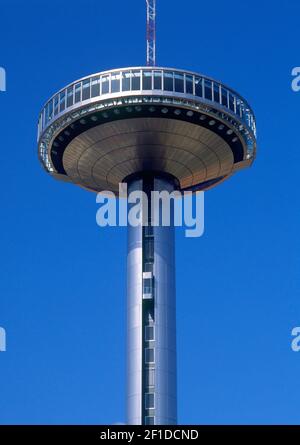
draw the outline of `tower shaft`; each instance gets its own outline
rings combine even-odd
[[[176,376],[176,316],[175,283],[174,216],[171,204],[171,224],[167,228],[160,225],[156,227],[151,227],[151,191],[165,191],[172,192],[175,186],[172,179],[145,175],[131,180],[128,185],[128,192],[143,191],[147,197],[147,210],[148,226],[128,227],[127,290],[127,423],[135,425],[161,425],[177,423]],[[147,212],[145,207],[142,212]]]
[[[147,6],[147,66],[156,66],[156,0],[146,0]]]

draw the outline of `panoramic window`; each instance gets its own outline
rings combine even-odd
[[[90,79],[87,79],[83,81],[82,94],[82,99],[83,101],[89,99],[90,99]]]
[[[141,88],[141,84],[140,79],[141,81],[141,75],[140,71],[133,71],[132,74],[132,90],[140,90]]]
[[[195,95],[201,97],[203,96],[202,79],[203,78],[195,77]]]
[[[230,92],[229,94],[229,106],[230,110],[234,111],[234,97]]]
[[[205,80],[204,84],[205,90],[205,97],[206,99],[211,101],[212,99],[212,82],[209,80]]]
[[[111,77],[111,91],[112,93],[121,91],[120,90],[120,72],[116,73],[113,73]]]
[[[152,72],[150,71],[144,71],[143,74],[143,90],[152,90]]]
[[[177,92],[184,93],[184,78],[183,74],[177,73],[175,73],[175,91]]]
[[[54,115],[57,115],[58,114],[59,106],[59,98],[57,94],[54,99]]]
[[[100,95],[100,76],[96,76],[91,79],[91,95],[92,97],[96,97]]]
[[[214,101],[220,103],[220,88],[219,84],[215,83],[214,84],[213,88],[214,94]]]
[[[154,89],[157,90],[161,90],[162,88],[162,72],[160,71],[155,71],[154,74]]]
[[[165,72],[164,73],[164,90],[167,91],[172,91],[174,90],[173,85],[173,72],[167,71]]]
[[[240,99],[236,98],[236,113],[239,117],[240,115],[240,107],[241,103]]]
[[[49,101],[46,107],[46,122],[47,122],[51,119],[52,119],[53,104],[51,100],[50,103]]]
[[[188,94],[192,94],[192,95],[194,94],[193,83],[193,76],[189,75],[186,75],[186,93]]]
[[[122,79],[122,91],[130,91],[130,85],[131,73],[129,72],[123,72]]]
[[[65,91],[64,91],[60,93],[60,101],[59,99],[60,105],[60,112],[64,111],[65,109]]]
[[[67,107],[69,107],[73,105],[73,86],[72,86],[67,89]]]
[[[75,103],[77,103],[81,101],[81,83],[79,83],[75,85]]]
[[[101,92],[102,90],[102,94],[108,94],[109,92],[109,77],[107,74],[106,76],[102,76],[101,81],[102,87]]]
[[[226,89],[222,87],[221,90],[221,95],[222,105],[228,107],[228,102],[227,91]]]

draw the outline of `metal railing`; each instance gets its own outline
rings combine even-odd
[[[128,96],[132,94],[149,95],[163,95],[193,98],[229,111],[232,114],[236,116],[256,135],[255,115],[246,101],[233,90],[212,79],[196,73],[166,68],[146,68],[132,68],[113,70],[95,74],[74,82],[58,92],[46,104],[40,114],[38,128],[38,137],[55,120],[67,112],[80,107],[84,104],[94,102],[111,97]]]

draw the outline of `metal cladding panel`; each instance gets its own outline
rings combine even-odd
[[[127,271],[127,423],[133,425],[140,425],[142,422],[142,324],[142,301],[141,297],[142,293],[142,227],[134,227],[128,226],[128,233]],[[133,190],[142,190],[142,180],[132,182],[128,190],[129,194]]]
[[[157,171],[169,173],[178,179],[183,189],[194,186],[205,181],[226,175],[231,173],[234,162],[232,151],[228,143],[212,131],[198,125],[169,118],[132,118],[106,123],[90,129],[75,137],[65,149],[63,157],[64,168],[69,178],[75,183],[97,190],[107,190],[118,191],[118,185],[126,177],[137,172],[146,171]]]
[[[154,227],[154,265],[155,287],[155,335],[156,363],[155,376],[156,385],[155,389],[156,401],[156,424],[177,424],[177,404],[176,397],[177,389],[176,366],[176,306],[175,283],[175,262],[174,239],[174,228],[172,220],[170,227]],[[172,192],[174,188],[173,185],[162,179],[155,179],[155,190],[165,190]]]

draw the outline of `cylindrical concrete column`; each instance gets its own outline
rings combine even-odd
[[[158,226],[152,226],[154,212],[162,211],[161,200],[157,206],[152,205],[152,192],[173,191],[175,187],[175,181],[170,177],[142,175],[128,180],[128,193],[135,192],[144,192],[144,198],[148,204],[144,209],[144,220],[148,220],[148,226],[128,227],[127,286],[127,423],[138,425],[161,425],[177,423],[176,376],[176,324],[175,267],[173,203],[171,198],[170,224],[162,227],[161,220]]]

